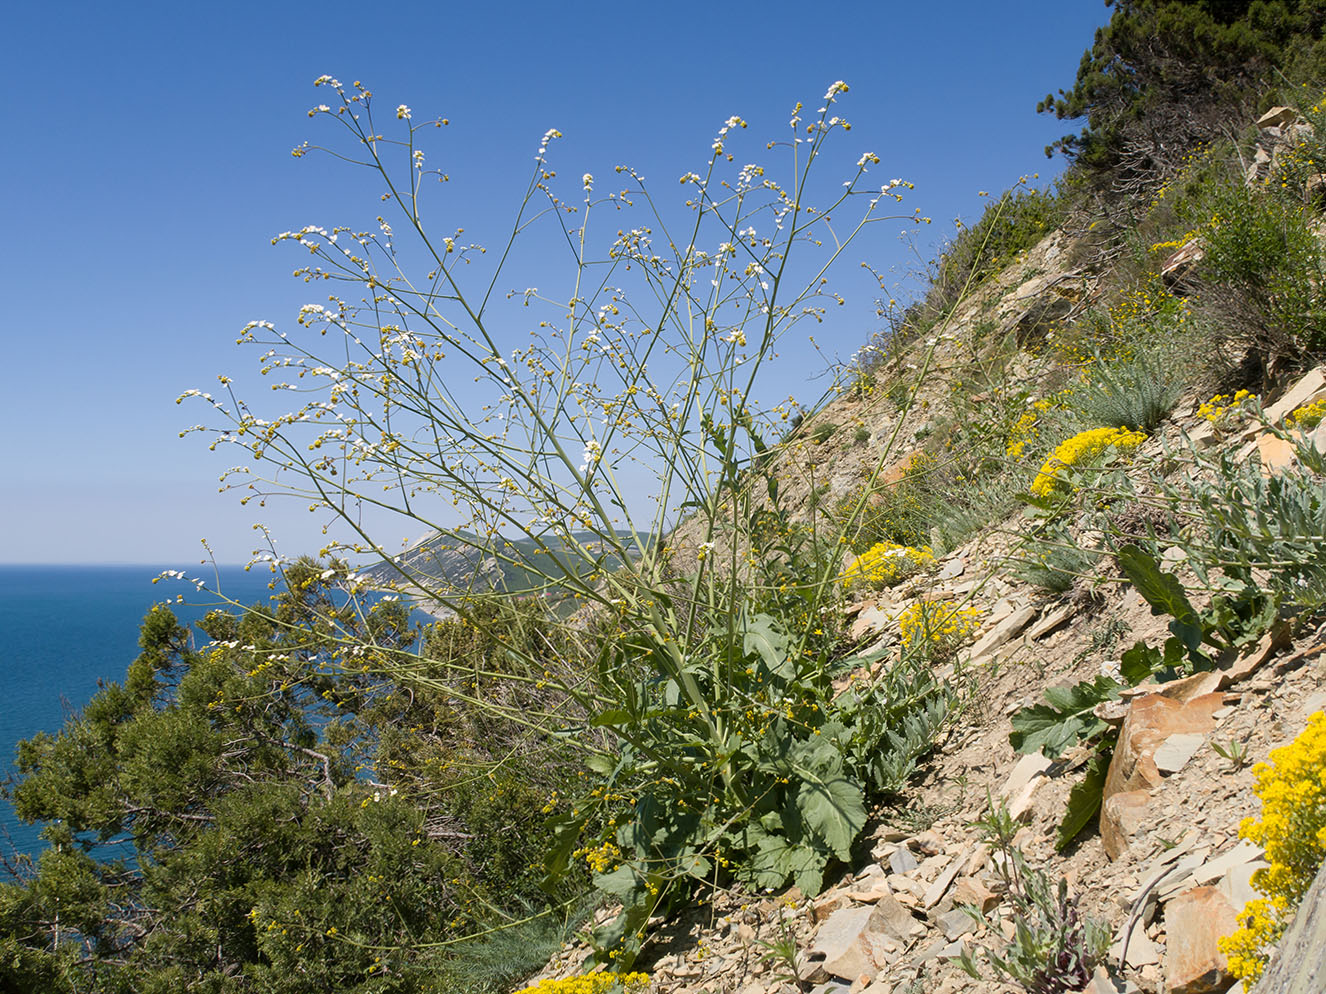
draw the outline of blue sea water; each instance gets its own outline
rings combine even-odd
[[[0,765],[11,775],[16,743],[41,731],[57,733],[67,718],[88,703],[101,682],[121,682],[138,652],[138,626],[153,604],[183,595],[187,603],[170,605],[182,622],[191,625],[213,607],[222,606],[215,594],[199,593],[192,583],[165,580],[152,584],[163,568],[148,566],[48,566],[0,565],[0,670],[5,678],[0,696]],[[241,567],[221,567],[219,574],[210,567],[198,567],[188,575],[206,579],[210,587],[245,605],[270,597],[270,572],[257,568],[247,572]],[[7,801],[0,799],[0,851],[35,854],[44,846],[38,837],[39,827],[19,823]]]

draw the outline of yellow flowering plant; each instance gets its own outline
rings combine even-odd
[[[1240,825],[1240,836],[1264,847],[1268,867],[1258,870],[1252,878],[1252,886],[1263,895],[1249,902],[1241,913],[1241,926],[1233,935],[1220,939],[1220,948],[1227,955],[1230,971],[1250,988],[1261,975],[1269,959],[1269,953],[1286,930],[1300,902],[1326,858],[1326,713],[1313,713],[1306,728],[1291,744],[1270,752],[1269,762],[1254,767],[1257,794],[1262,803],[1261,818],[1247,817]]]
[[[932,658],[950,654],[970,639],[980,628],[981,611],[974,607],[964,607],[945,601],[921,598],[904,611],[898,621],[900,639],[905,649]]]
[[[877,543],[857,557],[841,576],[839,582],[846,590],[875,589],[894,585],[924,569],[936,561],[931,546],[915,547],[902,545],[887,541]]]
[[[1069,478],[1073,471],[1100,465],[1109,457],[1131,453],[1147,439],[1144,433],[1121,428],[1100,427],[1080,432],[1058,445],[1041,467],[1031,485],[1030,492],[1034,497],[1047,498],[1072,487]]]
[[[651,980],[645,972],[632,972],[620,974],[608,972],[598,972],[559,979],[544,979],[533,985],[521,989],[515,994],[646,994],[651,988]]]
[[[1199,406],[1197,414],[1209,423],[1218,431],[1230,431],[1239,423],[1254,414],[1258,396],[1245,389],[1240,389],[1232,395],[1216,394]]]
[[[1316,428],[1326,416],[1326,397],[1322,399],[1300,406],[1287,416],[1286,423],[1288,427],[1302,431],[1309,431]]]

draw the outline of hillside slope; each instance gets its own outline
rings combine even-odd
[[[867,992],[873,994],[1017,989],[989,965],[989,953],[1017,962],[1018,924],[1058,907],[1059,980],[1026,978],[1027,989],[1075,990],[1073,955],[1091,943],[1082,922],[1096,921],[1110,938],[1092,990],[1217,991],[1236,981],[1215,939],[1234,930],[1265,851],[1239,836],[1240,821],[1260,812],[1254,766],[1300,735],[1326,703],[1326,625],[1322,624],[1323,467],[1326,433],[1310,416],[1326,402],[1326,371],[1311,348],[1272,356],[1255,328],[1212,332],[1209,300],[1233,295],[1227,276],[1200,266],[1216,234],[1194,234],[1133,256],[1100,253],[1085,237],[1054,231],[978,287],[932,327],[898,336],[850,372],[842,395],[804,422],[781,447],[772,466],[801,524],[856,522],[844,568],[843,641],[877,661],[848,678],[870,680],[900,646],[932,639],[931,671],[962,692],[962,705],[904,801],[880,809],[842,877],[817,897],[727,890],[706,907],[660,925],[639,959],[658,992]],[[1291,113],[1263,119],[1258,160],[1277,158]],[[567,978],[587,967],[588,947],[571,946],[541,976]],[[904,557],[915,551],[916,571],[878,568],[876,555]],[[700,542],[683,528],[672,540],[684,559]],[[1153,210],[1137,229],[1154,232],[1163,211]],[[1027,882],[1044,879],[1052,889],[1039,900]],[[1247,178],[1254,196],[1265,186],[1265,173]],[[1063,878],[1068,904],[1053,896]],[[960,967],[970,956],[979,981]]]

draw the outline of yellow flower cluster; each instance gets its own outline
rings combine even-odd
[[[1244,409],[1245,402],[1255,401],[1258,396],[1245,389],[1237,391],[1233,396],[1219,394],[1215,395],[1199,407],[1197,414],[1218,428],[1227,427]]]
[[[645,994],[650,986],[649,975],[641,972],[618,974],[601,972],[557,980],[545,979],[532,986],[521,989],[515,994],[608,994],[615,991],[624,994]]]
[[[1149,250],[1153,253],[1163,251],[1176,250],[1184,246],[1194,239],[1198,233],[1196,230],[1190,230],[1176,239],[1172,240],[1159,242],[1151,245]]]
[[[1143,276],[1136,285],[1123,295],[1108,311],[1111,332],[1115,335],[1126,337],[1127,330],[1139,324],[1149,325],[1159,318],[1167,318],[1179,326],[1191,318],[1192,308],[1189,300],[1172,292],[1159,274],[1150,273]],[[1196,232],[1190,232],[1183,237],[1183,242],[1194,236]],[[1125,358],[1125,355],[1115,354],[1106,358]],[[1162,243],[1152,248],[1164,247]]]
[[[1039,435],[1038,423],[1043,415],[1056,405],[1051,399],[1042,399],[1032,404],[1030,408],[1021,415],[1010,431],[1006,444],[1006,454],[1012,458],[1021,458],[1027,445],[1035,440]]]
[[[1326,415],[1326,397],[1317,401],[1301,406],[1293,411],[1286,419],[1286,426],[1304,431],[1309,431],[1317,427]]]
[[[1262,819],[1246,818],[1240,825],[1240,836],[1264,847],[1269,867],[1255,872],[1251,883],[1264,897],[1249,902],[1242,912],[1243,926],[1231,936],[1220,940],[1220,948],[1228,957],[1230,971],[1251,987],[1263,971],[1270,950],[1284,932],[1293,913],[1326,858],[1326,713],[1319,711],[1312,715],[1306,728],[1291,744],[1270,752],[1270,762],[1255,766],[1256,791],[1262,802]]]
[[[874,589],[895,584],[913,575],[934,562],[933,551],[930,546],[913,547],[882,540],[859,556],[840,578],[839,582],[846,589],[867,588]]]
[[[1039,471],[1030,488],[1032,494],[1044,497],[1050,496],[1063,482],[1059,475],[1063,470],[1090,464],[1111,449],[1120,453],[1132,452],[1145,441],[1147,436],[1142,432],[1112,427],[1102,427],[1081,432],[1061,443],[1048,458]]]
[[[610,840],[596,847],[588,847],[577,849],[573,854],[573,858],[583,857],[590,869],[597,873],[606,873],[617,867],[621,861],[622,854],[619,848]]]
[[[908,650],[927,649],[932,655],[941,655],[957,648],[973,636],[980,626],[980,611],[973,607],[960,608],[948,602],[920,599],[910,606],[899,618],[900,639]]]

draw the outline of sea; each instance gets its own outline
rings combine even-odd
[[[159,566],[127,565],[0,565],[0,668],[6,685],[0,697],[0,763],[5,777],[13,777],[17,742],[41,732],[57,733],[68,719],[84,707],[103,683],[122,682],[129,666],[138,655],[139,624],[154,604],[168,601],[181,622],[191,627],[213,608],[226,606],[216,593],[245,606],[264,601],[274,593],[268,588],[273,576],[267,568],[193,566],[185,580],[165,578],[153,583],[166,570],[178,570],[178,564]],[[21,853],[36,857],[45,846],[38,834],[41,827],[20,823],[6,799],[0,797],[0,852],[7,858]],[[205,580],[207,590],[201,591],[189,579]],[[172,603],[182,594],[185,603]],[[193,628],[197,640],[206,638]]]

